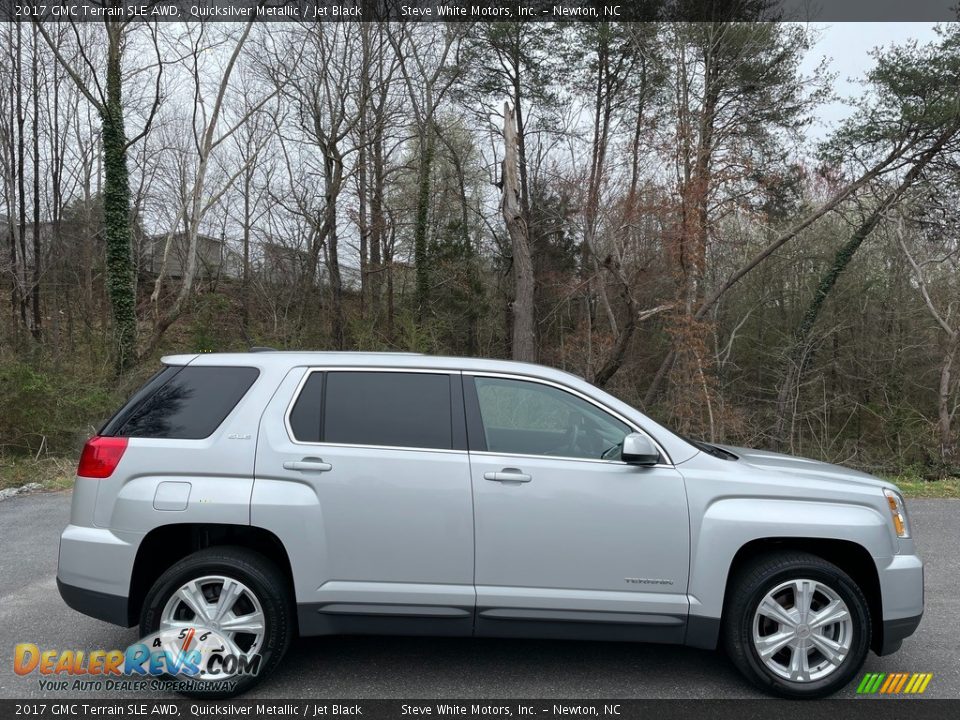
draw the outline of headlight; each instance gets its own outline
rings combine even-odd
[[[891,514],[893,523],[896,533],[899,538],[910,538],[910,527],[904,501],[901,495],[897,492],[891,489],[885,488],[883,492],[886,498]]]

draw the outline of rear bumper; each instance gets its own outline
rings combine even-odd
[[[99,620],[125,627],[130,627],[128,612],[128,598],[104,593],[67,584],[57,578],[57,585],[59,593],[67,605],[77,611]]]
[[[119,534],[107,529],[88,527],[70,524],[62,533],[60,542],[57,581],[59,592],[68,606],[89,616],[126,627],[130,626],[128,599],[132,572],[135,562],[140,535]]]

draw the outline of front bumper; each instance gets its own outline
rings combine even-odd
[[[883,616],[882,622],[883,636],[876,649],[877,655],[886,655],[897,651],[905,638],[913,634],[919,625],[924,609],[924,578],[922,561],[915,554],[893,556],[887,564],[878,567],[882,598]]]
[[[903,640],[913,634],[919,625],[923,614],[913,617],[890,620],[884,620],[883,625],[883,635],[882,642],[876,654],[882,656],[891,654],[899,650],[902,644]]]

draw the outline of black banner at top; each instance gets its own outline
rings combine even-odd
[[[318,22],[330,21],[491,22],[536,21],[573,22],[628,21],[776,21],[831,22],[863,21],[932,22],[958,20],[958,0],[75,0],[0,0],[0,21],[101,22],[109,19],[189,22],[208,21],[255,21]]]

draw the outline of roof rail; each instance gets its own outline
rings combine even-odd
[[[249,348],[249,352],[274,352],[278,351],[274,348],[265,346],[252,346]]]

